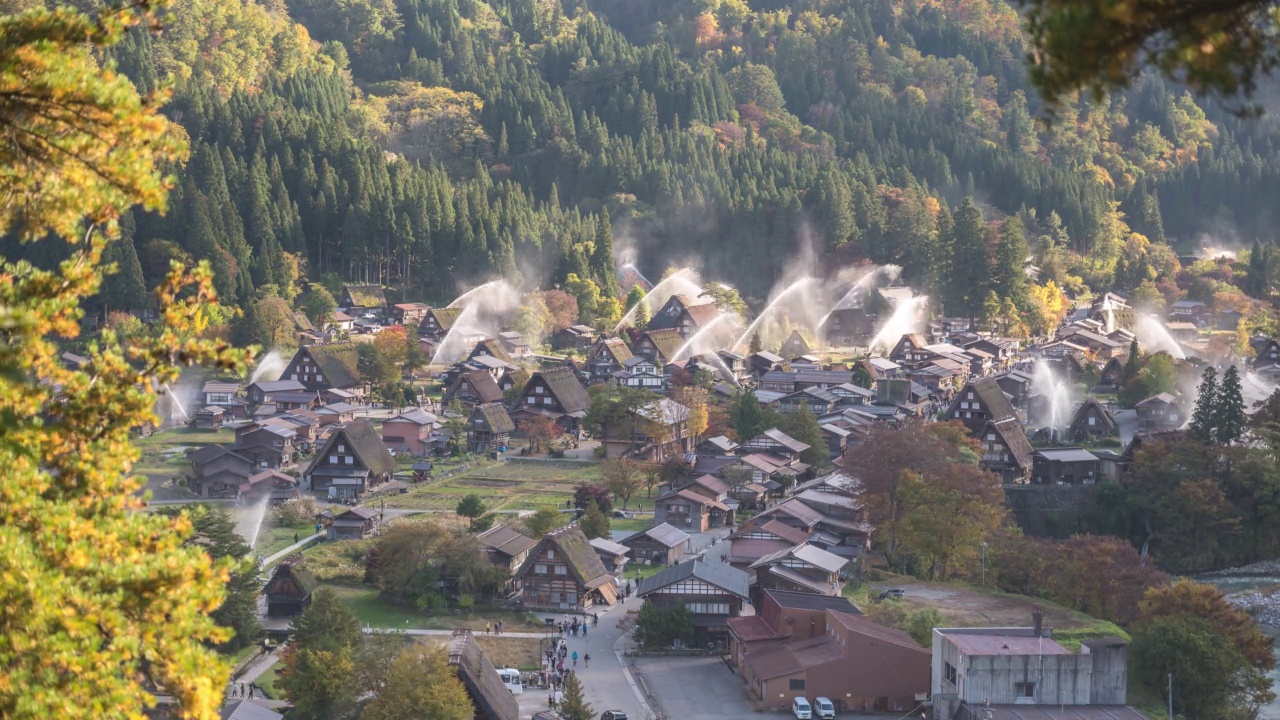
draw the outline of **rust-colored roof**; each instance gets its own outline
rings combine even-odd
[[[742,642],[749,642],[772,639],[780,637],[761,616],[756,615],[750,616],[729,618],[726,623]]]

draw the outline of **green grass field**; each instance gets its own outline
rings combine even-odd
[[[150,485],[159,483],[187,472],[191,468],[183,448],[196,447],[216,443],[231,443],[234,439],[234,432],[228,429],[210,430],[199,430],[191,428],[179,428],[156,433],[146,438],[134,438],[134,444],[141,452],[141,457],[133,469],[134,473],[147,477]]]
[[[511,460],[506,462],[478,468],[440,482],[435,482],[413,488],[406,494],[387,498],[387,506],[427,510],[453,510],[461,498],[472,493],[481,496],[491,510],[531,510],[546,506],[564,507],[565,501],[572,498],[575,486],[584,482],[595,482],[599,480],[599,466],[595,463]]]
[[[331,589],[350,607],[363,624],[377,628],[402,629],[431,629],[448,630],[462,628],[483,631],[487,622],[492,625],[501,620],[509,631],[529,632],[540,631],[544,625],[527,614],[500,610],[477,610],[473,612],[445,612],[428,614],[409,608],[390,604],[380,598],[376,589],[368,586],[357,587],[328,584]]]

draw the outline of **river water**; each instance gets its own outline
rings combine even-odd
[[[1280,577],[1251,575],[1247,576],[1200,577],[1195,579],[1212,584],[1229,594],[1254,590],[1264,591],[1280,589]],[[1277,695],[1277,699],[1259,709],[1258,720],[1280,720],[1280,626],[1262,624],[1262,631],[1277,641],[1272,653],[1276,656],[1276,666],[1268,674],[1272,687],[1272,691]]]

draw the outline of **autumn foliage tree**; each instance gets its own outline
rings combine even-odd
[[[627,458],[614,458],[604,461],[601,465],[601,473],[603,484],[613,496],[617,500],[621,501],[622,507],[626,508],[629,501],[644,483],[645,479],[644,469],[641,463]]]
[[[122,212],[137,202],[149,210],[163,210],[169,182],[157,167],[183,158],[186,147],[158,110],[163,97],[143,99],[123,76],[104,70],[94,55],[122,38],[129,28],[147,24],[165,3],[138,0],[91,16],[66,7],[53,11],[37,7],[22,14],[0,16],[0,124],[0,232],[34,243],[53,233],[68,241],[69,258],[51,271],[8,261],[0,272],[0,307],[4,307],[4,342],[0,344],[0,465],[5,469],[0,508],[0,717],[135,718],[156,701],[149,689],[153,681],[174,696],[186,718],[216,719],[228,668],[208,645],[228,638],[209,615],[221,604],[232,561],[215,562],[199,548],[185,545],[192,531],[191,519],[142,512],[141,479],[129,473],[140,455],[128,437],[132,428],[154,422],[155,388],[178,379],[178,365],[208,363],[239,372],[248,356],[202,338],[215,297],[208,268],[171,267],[156,296],[162,316],[156,328],[123,344],[111,331],[86,350],[90,363],[73,371],[62,366],[57,341],[75,338],[80,331],[81,302],[99,292],[105,270],[98,265]]]

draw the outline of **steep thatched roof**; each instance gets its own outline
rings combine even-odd
[[[380,285],[372,284],[349,284],[344,286],[344,295],[351,300],[351,307],[386,307],[387,303],[384,291]]]
[[[329,452],[331,448],[340,443],[349,445],[361,464],[374,475],[382,475],[394,472],[396,467],[394,459],[382,441],[380,434],[368,418],[359,418],[343,426],[331,435],[321,450],[316,453],[314,463],[319,463]]]
[[[500,402],[490,402],[476,405],[473,411],[473,423],[476,415],[482,418],[492,433],[512,433],[515,429],[515,423],[510,416],[505,406]]]
[[[576,525],[571,525],[547,534],[535,549],[531,553],[516,575],[517,581],[530,571],[541,552],[541,547],[547,544],[553,545],[561,557],[565,559],[571,573],[581,586],[594,589],[612,580],[612,576],[605,568],[598,554],[585,535]]]
[[[506,688],[494,667],[475,640],[470,630],[455,630],[448,644],[449,664],[455,667],[459,677],[476,707],[476,716],[491,720],[519,720],[519,706],[512,692]]]
[[[299,353],[308,353],[316,362],[330,385],[337,388],[347,388],[359,385],[362,381],[358,366],[358,355],[357,346],[351,342],[342,344],[316,345],[299,348]]]
[[[571,367],[562,366],[555,368],[534,373],[534,377],[540,376],[566,413],[585,412],[590,405],[591,398]]]

